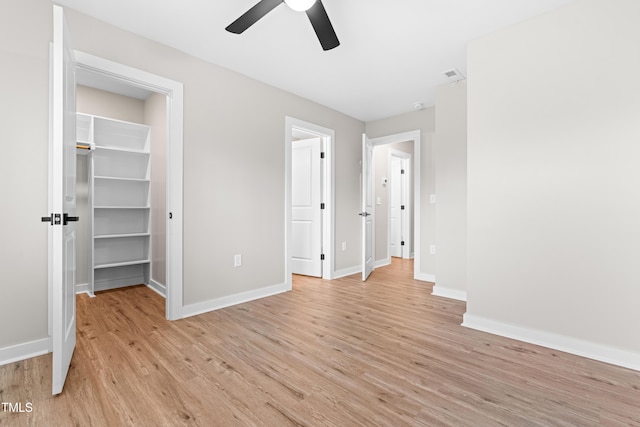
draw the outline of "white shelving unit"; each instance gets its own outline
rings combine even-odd
[[[91,292],[139,284],[149,284],[150,271],[150,128],[144,125],[78,113],[78,141],[90,145],[92,149],[89,154],[89,204],[92,215],[88,222],[92,239],[90,247],[88,285]]]

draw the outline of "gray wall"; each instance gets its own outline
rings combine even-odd
[[[335,130],[336,218],[335,242],[347,241],[347,252],[336,250],[336,269],[352,268],[360,263],[359,183],[360,142],[364,123],[304,99],[108,25],[68,9],[67,18],[75,48],[95,55],[183,82],[184,86],[184,304],[191,304],[284,283],[284,204],[285,116],[291,116]],[[2,196],[9,204],[0,217],[6,226],[3,241],[12,243],[0,245],[2,284],[0,304],[0,324],[16,326],[3,329],[0,335],[0,349],[48,337],[47,226],[39,221],[47,211],[48,175],[49,44],[52,32],[52,3],[47,0],[6,0],[0,20],[0,61],[11,66],[1,67],[0,77],[5,84],[0,106],[3,119],[0,134],[5,150],[0,159],[0,176],[6,184],[2,186]],[[233,254],[243,253],[243,268],[233,268]],[[260,216],[254,215],[259,206]]]
[[[456,83],[443,85],[437,88],[436,97],[436,132],[434,145],[436,163],[435,176],[437,200],[436,207],[436,264],[437,278],[434,293],[466,300],[467,280],[467,216],[467,166],[466,162],[467,140],[467,84],[465,80]]]
[[[640,286],[638,270],[640,253],[640,57],[638,53],[640,4],[637,0],[584,0],[470,43],[469,49],[468,109],[469,113],[468,155],[468,307],[466,319],[490,321],[499,328],[518,327],[525,334],[584,348],[597,355],[623,353],[616,363],[627,357],[627,364],[640,370],[640,309]]]
[[[2,96],[0,100],[0,141],[3,151],[0,157],[0,196],[4,202],[0,213],[0,222],[3,226],[0,248],[0,326],[0,348],[46,338],[48,334],[47,224],[40,222],[40,217],[47,215],[48,202],[49,78],[49,45],[52,30],[50,1],[37,4],[20,0],[10,0],[2,2],[3,12],[0,16],[0,79],[2,83]]]
[[[77,85],[76,108],[79,113],[83,113],[136,123],[144,123],[145,111],[145,102],[139,99],[134,98],[101,90],[95,88]]]

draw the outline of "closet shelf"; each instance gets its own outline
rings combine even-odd
[[[113,234],[95,235],[94,238],[97,239],[113,239],[117,238],[138,237],[149,237],[151,233],[130,233],[126,234]]]
[[[100,145],[95,145],[95,150],[98,151],[102,150],[112,152],[124,153],[129,154],[146,156],[148,157],[150,156],[150,152],[141,150],[131,149],[126,148],[112,147]]]
[[[121,177],[113,176],[94,176],[94,179],[101,180],[123,181],[138,182],[150,182],[150,179],[132,178]]]
[[[150,259],[143,259],[139,260],[130,260],[121,262],[117,262],[104,264],[96,264],[93,269],[103,269],[117,267],[128,266],[133,265],[148,264],[150,263]]]
[[[150,209],[150,206],[94,206],[94,209],[105,209],[124,210],[145,209]]]
[[[88,165],[89,185],[89,193],[88,197],[92,215],[89,219],[89,227],[92,237],[91,252],[89,256],[89,285],[92,291],[111,289],[141,283],[149,284],[151,267],[150,227],[151,219],[151,181],[150,128],[144,125],[101,117],[85,115],[78,122],[82,122],[81,135],[94,144],[96,148],[90,152]]]

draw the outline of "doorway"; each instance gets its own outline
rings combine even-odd
[[[166,214],[164,224],[165,229],[163,246],[166,262],[160,267],[165,271],[155,272],[166,280],[164,292],[166,300],[165,316],[169,320],[182,319],[183,293],[182,270],[183,266],[182,225],[183,196],[182,192],[183,134],[183,84],[178,82],[76,50],[74,52],[78,78],[85,85],[115,93],[128,94],[137,97],[157,94],[164,98],[164,106],[166,121],[166,171],[165,190],[163,196]],[[151,286],[154,290],[162,292],[162,287],[154,286],[152,281]],[[50,325],[54,321],[50,318]],[[94,83],[87,84],[88,80]]]
[[[302,274],[331,279],[334,271],[333,228],[334,209],[333,196],[333,157],[334,131],[314,124],[286,116],[285,121],[285,240],[285,282],[290,290],[292,285],[292,274]]]
[[[166,298],[166,224],[167,220],[166,201],[166,95],[114,82],[93,73],[79,71],[76,80],[77,140],[76,212],[83,220],[77,223],[76,256],[76,293],[85,292],[92,298],[96,292],[128,286],[144,284]],[[106,195],[119,192],[119,197]]]
[[[421,213],[421,131],[417,130],[369,139],[364,135],[364,140],[369,142],[374,151],[388,145],[401,143],[412,149],[412,159],[408,161],[409,169],[413,171],[413,175],[406,187],[410,187],[409,193],[413,195],[412,208],[405,205],[406,210],[413,220],[407,222],[413,224],[413,232],[406,232],[405,236],[412,239],[414,263],[414,278],[419,280],[420,275],[421,255],[420,235],[421,231],[420,223]],[[371,244],[375,253],[376,243],[376,226],[369,232],[362,232],[363,248]],[[368,158],[363,155],[362,168],[364,172],[370,167],[376,168],[372,157]],[[384,229],[378,235],[388,236],[388,219],[382,223]],[[388,177],[378,177],[376,186],[384,183],[388,185]],[[387,260],[376,263],[375,267],[390,264],[390,255]],[[374,171],[369,180],[372,187],[376,176]],[[382,251],[388,253],[389,247],[386,241]],[[376,220],[376,209],[373,209],[374,224]],[[371,202],[378,207],[377,198]],[[365,271],[365,264],[363,260],[362,271]],[[389,168],[384,168],[386,174]],[[372,165],[366,165],[369,161]]]

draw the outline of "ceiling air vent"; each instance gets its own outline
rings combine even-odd
[[[453,69],[445,71],[442,73],[447,77],[450,82],[456,82],[461,80],[465,80],[465,77],[456,69]]]

